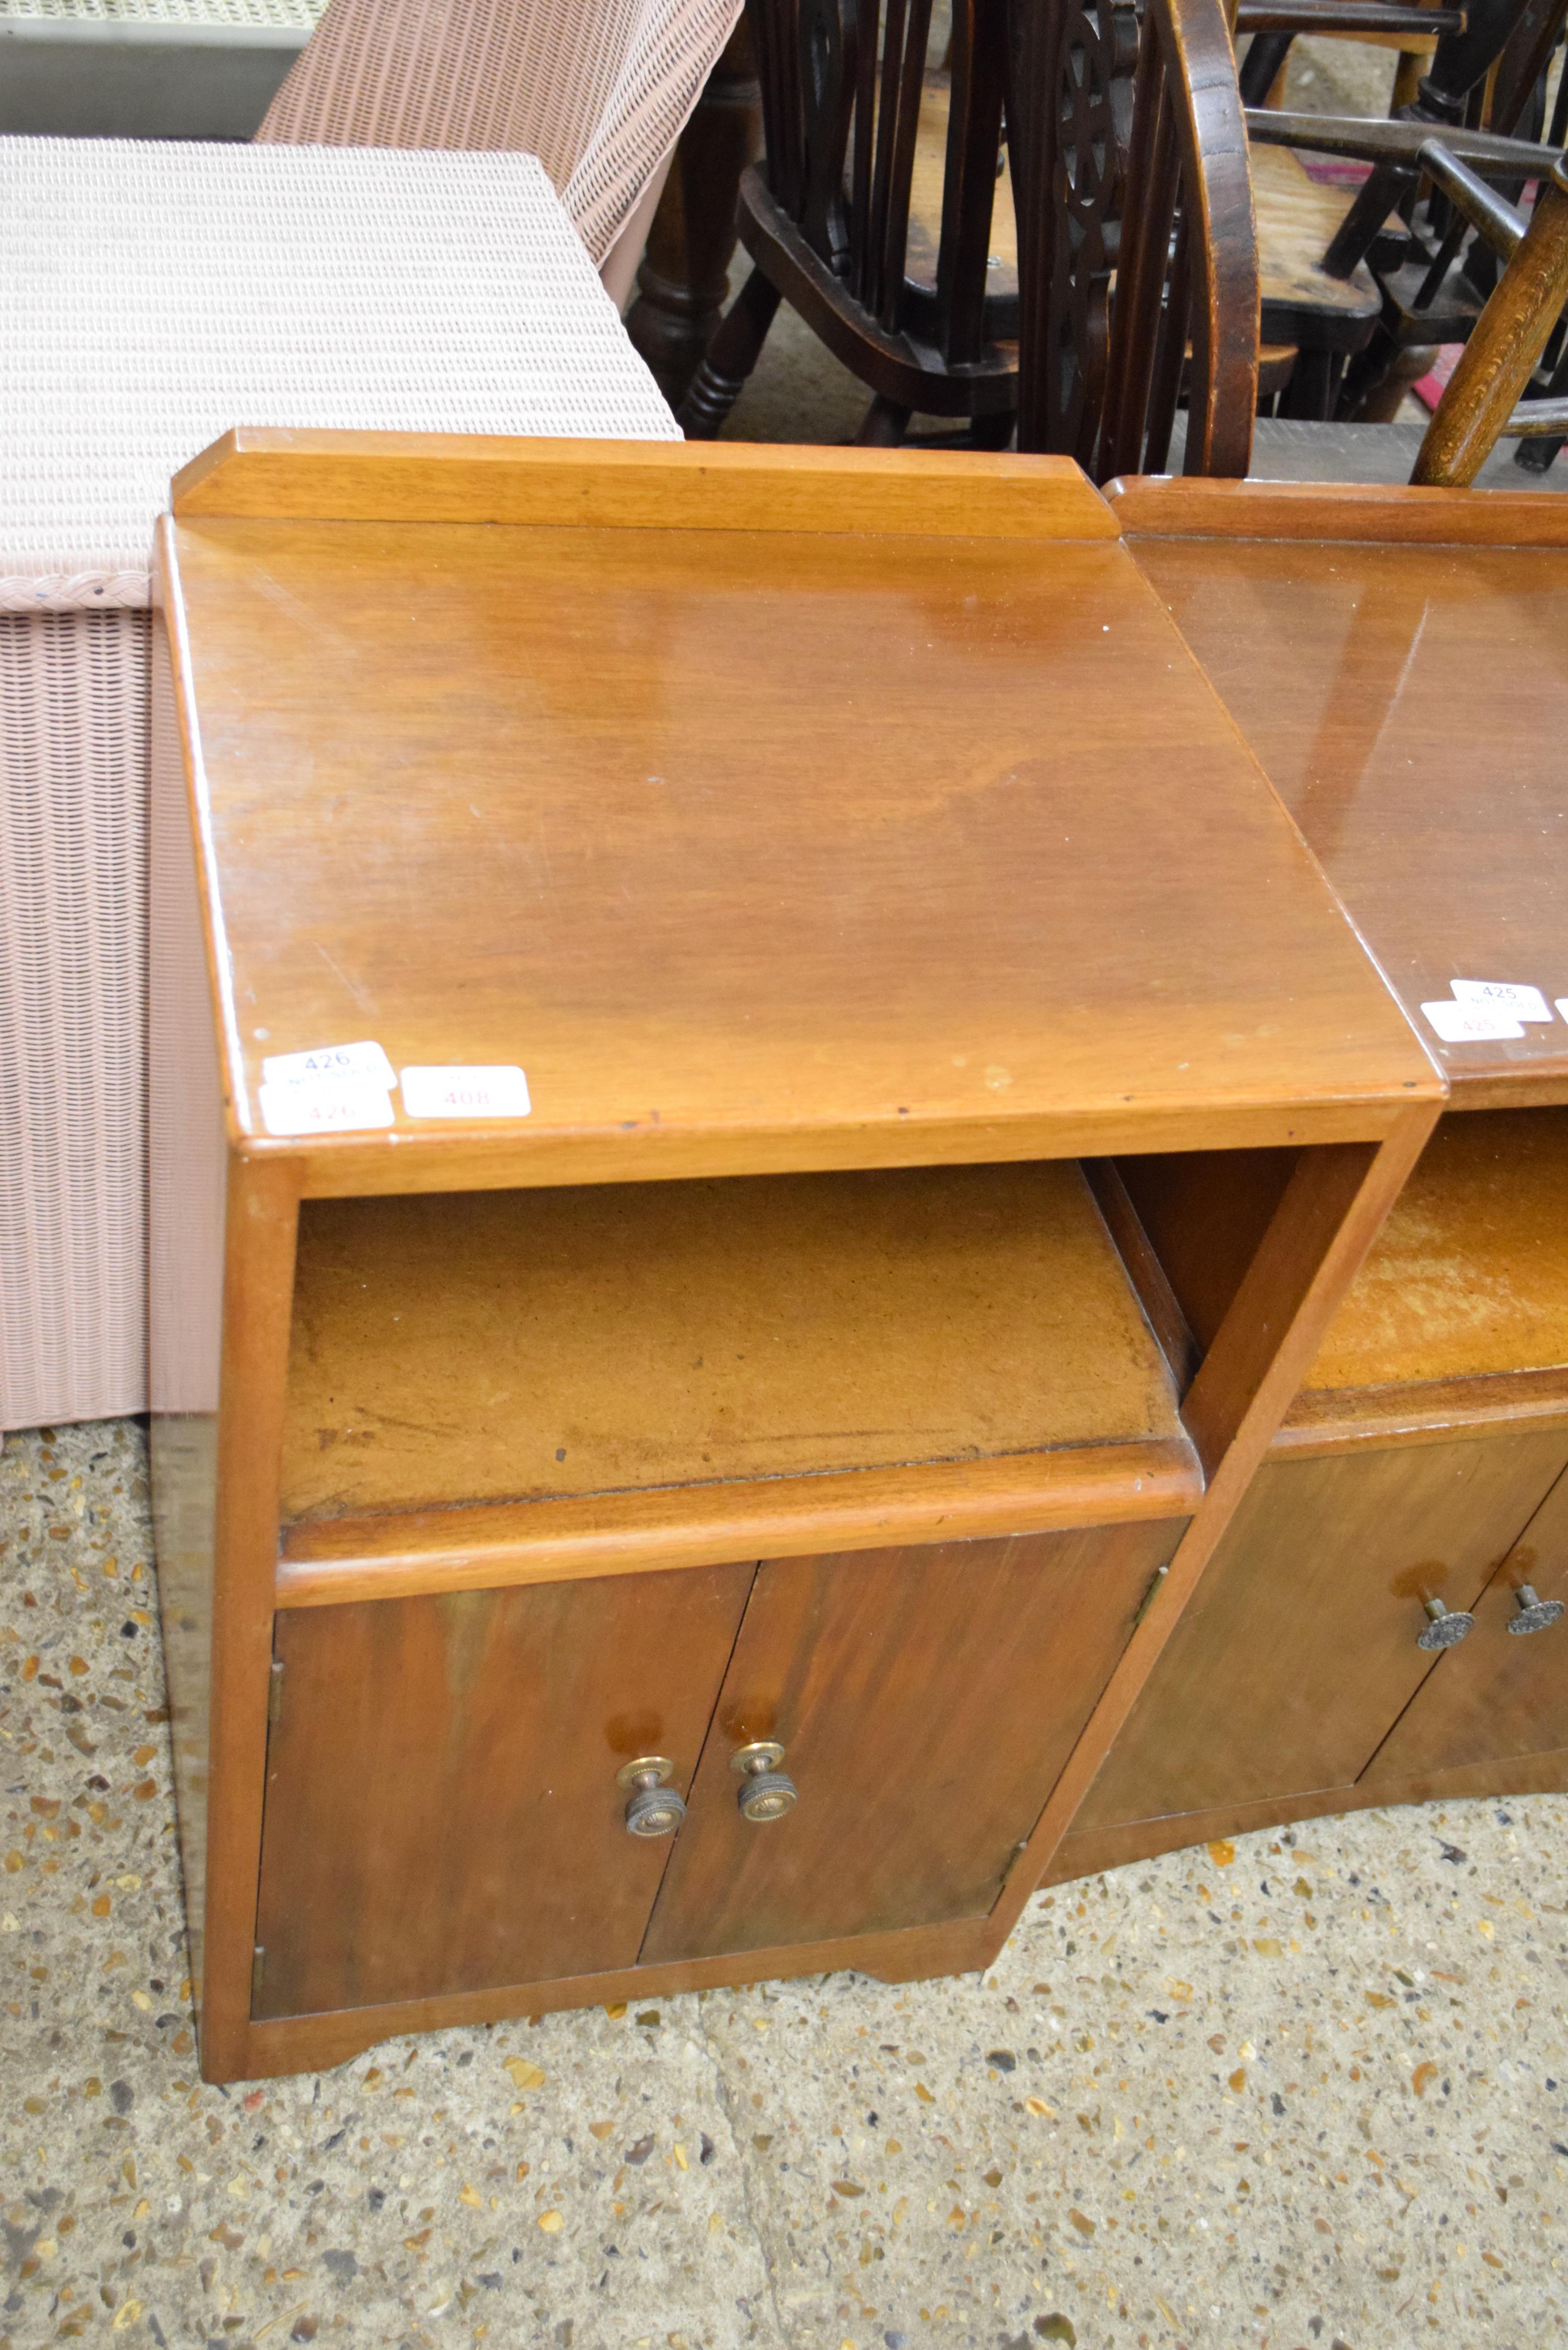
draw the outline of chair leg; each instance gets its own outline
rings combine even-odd
[[[909,408],[878,395],[872,402],[856,437],[855,445],[867,447],[897,447],[903,442],[913,411]]]
[[[1338,405],[1332,412],[1336,421],[1389,421],[1376,415],[1372,406],[1397,369],[1400,359],[1400,347],[1395,336],[1380,321],[1367,345],[1346,360]]]
[[[1351,413],[1350,421],[1357,422],[1394,422],[1408,390],[1435,366],[1438,350],[1436,345],[1401,345],[1382,379],[1363,391]]]
[[[756,363],[780,303],[780,294],[759,268],[753,268],[717,329],[676,417],[688,440],[715,439]]]
[[[970,445],[981,450],[1004,451],[1011,446],[1017,421],[1016,411],[1004,411],[995,413],[974,417],[971,422],[968,434]]]
[[[1286,418],[1316,421],[1325,421],[1332,415],[1339,380],[1341,355],[1329,350],[1309,348],[1302,349],[1286,388],[1280,400],[1279,412]]]

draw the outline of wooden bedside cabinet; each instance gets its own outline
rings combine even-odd
[[[1442,1087],[1086,481],[1059,459],[244,433],[187,470],[162,535],[154,889],[154,1492],[203,2065],[220,2079],[335,2062],[391,2032],[854,1963],[889,1979],[982,1966],[1001,1945],[1182,1608],[1441,1104]],[[1298,1159],[1184,1399],[1118,1242],[1112,1154],[1288,1149]]]
[[[1451,1104],[1340,1312],[1203,1584],[1052,1866],[1063,1876],[1241,1829],[1367,1804],[1568,1787],[1568,948],[1563,923],[1568,866],[1559,746],[1568,717],[1568,514],[1558,500],[1496,494],[1147,482],[1112,492],[1135,557],[1161,594],[1449,1077]],[[1289,1162],[1256,1162],[1244,1187],[1233,1164],[1210,1166],[1200,1250],[1192,1162],[1128,1162],[1125,1179],[1198,1339],[1211,1327]],[[1463,1034],[1452,983],[1501,983]],[[1221,1678],[1230,1695],[1220,1714],[1196,1712],[1190,1692]]]

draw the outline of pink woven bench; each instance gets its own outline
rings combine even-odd
[[[236,423],[670,439],[679,437],[667,407],[625,335],[583,240],[538,159],[516,152],[0,140],[0,211],[6,223],[6,266],[0,284],[0,1428],[134,1412],[145,1404],[144,1028],[150,545],[172,472]],[[618,217],[610,200],[595,232],[602,252],[643,192],[635,188]]]

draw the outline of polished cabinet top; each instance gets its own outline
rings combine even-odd
[[[1568,500],[1550,495],[1137,482],[1111,494],[1134,553],[1252,747],[1463,1105],[1568,1099]],[[1423,1006],[1455,997],[1454,983],[1489,983],[1535,993],[1479,999],[1493,1035],[1441,1035]]]
[[[225,988],[233,1131],[241,1147],[305,1150],[311,1190],[417,1189],[437,1180],[431,1139],[465,1145],[473,1181],[537,1182],[1373,1135],[1438,1081],[1228,716],[1123,545],[1106,506],[1065,461],[825,452],[639,450],[630,507],[595,444],[511,443],[504,496],[442,494],[443,468],[468,442],[398,443],[395,464],[373,438],[271,435],[288,463],[239,447],[178,497],[161,552],[217,963]],[[379,1046],[392,1067],[522,1069],[528,1108],[444,1126],[404,1088],[387,1129],[270,1144],[257,1106],[264,1058],[357,1040]]]

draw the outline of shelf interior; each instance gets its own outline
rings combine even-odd
[[[306,1201],[301,1215],[283,1471],[285,1523],[479,1503],[540,1501],[1043,1451],[1051,1448],[1182,1440],[1170,1377],[1080,1170],[1072,1161]]]
[[[1442,1120],[1334,1322],[1307,1381],[1309,1392],[1423,1383],[1568,1366],[1568,1108],[1544,1107],[1522,1110],[1449,1112]]]

